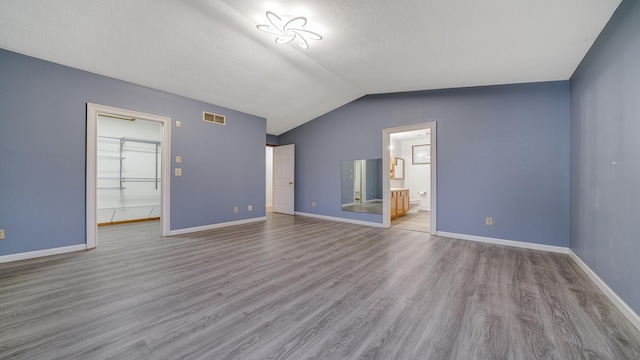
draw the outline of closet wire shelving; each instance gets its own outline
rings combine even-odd
[[[119,186],[107,187],[98,187],[97,190],[105,190],[109,189],[114,190],[123,190],[127,188],[123,185],[128,182],[136,182],[140,183],[147,182],[155,184],[155,189],[157,190],[160,181],[158,163],[160,152],[160,141],[142,139],[126,137],[120,137],[98,136],[97,138],[98,142],[107,143],[119,143],[119,156],[114,156],[98,155],[97,159],[114,160],[119,160],[119,177],[98,177],[99,180],[119,180]],[[123,162],[126,158],[123,156],[125,149],[124,147],[127,142],[141,143],[155,145],[155,177],[123,177]]]

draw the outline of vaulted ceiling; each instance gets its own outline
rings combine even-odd
[[[572,74],[619,4],[620,0],[310,0],[273,2],[249,0],[110,0],[1,0],[0,5],[0,47],[16,52],[200,100],[267,118],[267,133],[278,135],[367,94],[570,79]],[[276,44],[274,35],[258,30],[257,25],[268,25],[267,10],[279,16],[304,16],[309,21],[295,20],[291,26],[319,33],[324,39],[308,41],[309,48],[305,50],[296,45],[297,40],[285,45]]]

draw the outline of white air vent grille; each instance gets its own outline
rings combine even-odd
[[[203,121],[217,124],[221,125],[225,125],[226,124],[226,120],[225,116],[212,113],[204,112],[203,113]]]

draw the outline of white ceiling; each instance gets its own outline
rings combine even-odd
[[[277,135],[367,94],[570,79],[573,72],[619,4],[620,0],[342,0],[260,2],[253,0],[198,0],[186,1],[164,0],[0,0],[0,47],[39,58],[200,100],[267,118],[267,132]],[[320,33],[324,39],[309,42],[309,50],[300,49],[295,44],[275,45],[275,37],[257,29],[255,25],[267,23],[265,13],[268,9],[282,15],[307,16],[307,29]]]

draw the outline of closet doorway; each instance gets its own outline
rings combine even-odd
[[[87,104],[87,207],[86,211],[87,227],[87,249],[95,248],[97,244],[97,225],[112,224],[160,219],[163,237],[169,233],[170,131],[171,118],[94,104]]]

